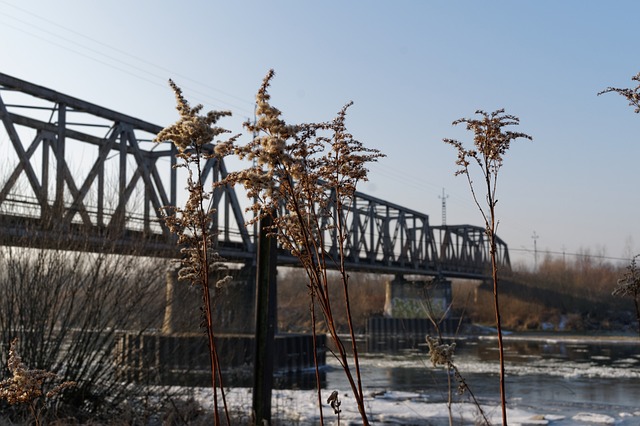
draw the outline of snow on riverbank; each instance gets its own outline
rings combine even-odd
[[[386,392],[370,393],[366,400],[367,409],[372,424],[414,425],[416,426],[429,425],[437,426],[449,424],[449,415],[446,403],[429,401],[428,396],[410,392]],[[561,415],[518,408],[508,409],[509,424],[515,426],[554,425],[640,425],[640,411],[633,413],[620,413],[616,418],[604,414],[584,412],[573,413],[568,411],[566,415]],[[277,424],[315,425],[319,423],[319,415],[317,393],[311,390],[274,390],[272,401],[273,422]],[[230,411],[250,414],[252,397],[250,388],[231,388],[226,393]],[[476,406],[470,403],[457,403],[452,405],[452,415],[455,425],[465,425],[484,424],[477,421],[481,418]],[[341,394],[340,425],[358,425],[360,417],[353,399]],[[212,410],[212,394],[210,388],[194,388],[192,396],[207,410]],[[481,406],[491,424],[501,424],[501,413],[499,404]],[[322,406],[326,425],[338,425],[338,418],[324,400]],[[324,391],[323,398],[327,397],[330,392]]]
[[[367,398],[366,403],[370,420],[375,424],[419,425],[435,424],[448,424],[448,412],[446,404],[430,402],[425,396],[410,392],[380,392]],[[293,424],[310,425],[319,423],[319,413],[317,395],[315,391],[274,390],[272,399],[274,418],[282,424]],[[226,393],[231,410],[251,410],[251,388],[233,388]],[[541,425],[548,424],[543,415],[516,409],[508,410],[511,425]],[[477,408],[472,404],[453,404],[452,414],[456,424],[474,424],[479,415]],[[341,425],[357,424],[360,417],[353,399],[345,395],[340,395],[342,401],[340,417]],[[207,388],[194,389],[196,398],[208,411],[213,408],[211,390]],[[485,413],[493,425],[500,423],[500,406],[483,406]],[[324,400],[323,413],[326,424],[337,424],[338,418]],[[328,397],[329,393],[325,391],[322,398]]]

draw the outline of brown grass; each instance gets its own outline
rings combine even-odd
[[[311,326],[311,321],[308,297],[302,297],[301,293],[306,291],[307,278],[303,270],[290,268],[279,270],[278,276],[278,324],[280,332],[308,332]],[[381,275],[362,273],[355,273],[350,275],[351,303],[351,312],[356,333],[364,333],[369,316],[382,314],[385,301],[385,284],[389,277]],[[339,332],[347,332],[346,313],[344,299],[340,297],[342,290],[341,278],[337,276],[329,283],[330,297],[333,301],[334,318],[339,325]],[[318,321],[318,330],[326,333],[326,324],[322,321]]]
[[[502,316],[505,328],[515,331],[537,331],[550,324],[555,328],[562,323],[564,331],[611,330],[624,331],[634,327],[633,303],[629,300],[622,300],[611,295],[617,279],[624,271],[624,266],[602,261],[586,252],[576,259],[544,258],[535,272],[520,267],[504,278],[501,305]],[[283,332],[305,332],[309,330],[310,322],[308,299],[299,295],[306,285],[306,278],[302,270],[292,268],[280,270],[278,277],[279,329]],[[385,285],[390,276],[363,273],[351,275],[352,312],[358,333],[364,332],[369,316],[382,314],[385,301]],[[453,316],[464,315],[470,322],[491,326],[495,321],[490,287],[482,285],[481,281],[463,280],[453,280]],[[343,320],[343,306],[336,303],[335,312]],[[336,285],[330,284],[331,291],[339,291]]]

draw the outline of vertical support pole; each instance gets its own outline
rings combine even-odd
[[[150,195],[154,189],[151,185],[153,181],[150,176],[146,176],[149,178],[145,180],[143,178],[144,186],[144,197],[143,216],[144,232],[147,236],[151,234],[150,211],[151,198]],[[148,157],[143,155],[142,159],[146,164],[148,170],[152,168],[155,164],[148,164],[152,161]]]
[[[42,141],[42,162],[41,183],[42,187],[43,199],[47,202],[41,206],[41,218],[46,220],[48,224],[51,219],[49,204],[49,160],[50,138],[46,136],[43,136]]]
[[[256,322],[253,395],[253,424],[261,426],[271,424],[271,399],[272,395],[275,343],[275,336],[277,324],[277,294],[276,281],[277,249],[275,237],[267,237],[273,222],[271,215],[260,219],[260,230],[257,257],[256,286]]]
[[[123,208],[123,213],[126,209],[124,207],[125,200],[125,195],[127,179],[127,144],[126,133],[124,130],[120,130],[119,161],[119,203]]]
[[[65,139],[66,117],[66,105],[63,103],[59,103],[58,108],[57,139],[55,148],[56,162],[56,181],[54,209],[54,217],[59,214],[61,218],[64,208],[64,175],[65,153]]]
[[[105,180],[104,176],[105,172],[104,162],[101,162],[98,167],[99,167],[97,178],[98,183],[97,194],[97,223],[99,227],[105,227],[104,214],[104,190]]]
[[[118,204],[110,220],[110,227],[119,234],[123,232],[126,228],[127,212],[127,199],[126,195],[127,179],[127,135],[126,126],[119,125],[118,128],[119,150],[118,191]]]
[[[177,206],[177,171],[176,167],[177,161],[176,155],[177,153],[177,149],[175,145],[171,144],[170,153],[171,151],[170,160],[171,167],[170,170],[170,206]]]
[[[213,211],[211,229],[214,244],[218,246],[220,238],[220,203],[224,189],[220,187],[216,187],[214,190],[213,199]],[[212,168],[212,177],[214,184],[220,180],[220,159],[211,159],[207,161],[214,161]],[[225,236],[227,235],[229,228],[227,223],[224,227]],[[229,239],[225,237],[225,241],[229,241]]]

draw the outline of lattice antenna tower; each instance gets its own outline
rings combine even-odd
[[[532,236],[530,237],[533,239],[534,245],[534,269],[537,270],[538,264],[538,257],[537,244],[537,240],[539,237],[539,236],[534,229]]]
[[[443,226],[446,225],[446,200],[449,196],[445,194],[445,189],[443,188],[442,192],[442,196],[439,196],[439,197],[442,201],[442,224]]]

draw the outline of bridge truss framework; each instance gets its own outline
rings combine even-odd
[[[172,144],[151,142],[162,127],[4,74],[0,74],[0,148],[6,153],[4,164],[0,163],[0,245],[11,245],[120,253],[134,253],[154,256],[175,257],[179,255],[174,239],[162,221],[158,211],[164,206],[174,206],[179,203],[184,186],[174,166],[176,150]],[[471,278],[486,278],[489,273],[489,243],[484,228],[471,225],[430,226],[428,215],[361,193],[357,193],[345,219],[350,226],[347,244],[347,267],[355,271]],[[232,187],[218,188],[213,201],[218,210],[212,223],[217,233],[218,252],[229,261],[250,262],[254,259],[256,250],[252,229],[246,229],[242,199]],[[223,160],[209,159],[202,170],[204,180],[211,182],[228,173]],[[501,268],[510,268],[508,246],[498,238],[497,253]],[[278,264],[295,265],[295,260],[281,251]],[[337,246],[326,247],[329,253],[336,253]]]

